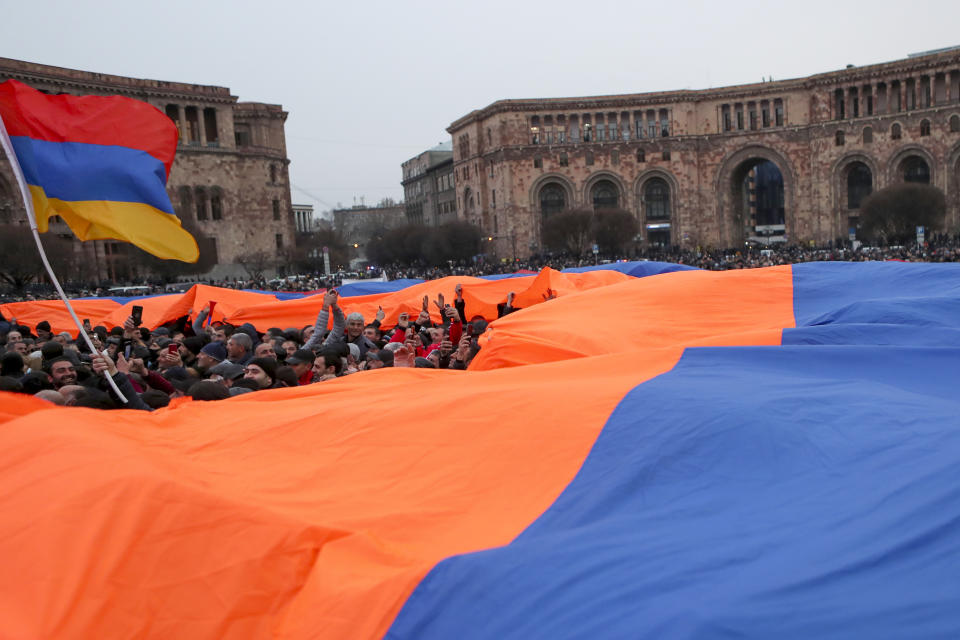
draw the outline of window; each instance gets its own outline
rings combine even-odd
[[[531,143],[535,145],[540,143],[540,131],[539,127],[531,127],[530,129],[531,139]]]
[[[737,130],[744,130],[744,116],[742,108],[742,105],[737,105],[736,110],[736,118]]]
[[[589,142],[593,140],[593,134],[592,125],[589,123],[585,123],[583,129],[583,142]]]
[[[534,168],[541,169],[543,165],[542,157],[540,156],[534,156],[533,160],[533,164]]]
[[[646,119],[648,126],[648,135],[651,139],[657,137],[657,130],[656,115],[653,110],[648,110],[646,115]]]
[[[869,127],[864,127],[862,135],[862,140],[864,144],[871,144],[873,141],[873,135],[872,128],[868,126]]]
[[[662,153],[662,160],[665,161],[670,161],[671,159],[671,154],[670,150],[664,150]]]
[[[927,162],[922,158],[918,156],[910,156],[902,163],[904,181],[909,183],[930,184],[930,171]]]
[[[490,128],[487,128],[486,132],[487,134],[488,145],[492,147],[492,133]]]
[[[732,127],[731,114],[729,105],[723,105],[721,109],[722,117],[722,130],[725,132],[730,131]]]
[[[208,107],[203,109],[204,127],[207,145],[214,147],[219,146],[219,138],[216,108]]]
[[[187,140],[188,144],[199,144],[200,138],[198,108],[193,106],[189,106],[185,108],[186,122],[186,126]]]
[[[784,125],[784,111],[783,106],[782,99],[776,99],[774,103],[775,107],[775,126],[779,127]]]
[[[589,152],[586,152],[585,160],[585,164],[588,166],[592,166],[594,163],[594,158],[593,153],[588,151]]]
[[[636,153],[636,157],[637,163],[645,163],[645,152],[643,149],[639,149]]]
[[[758,122],[757,111],[752,105],[749,110],[749,124],[750,130],[756,130],[758,127]]]
[[[901,139],[902,133],[901,125],[898,123],[894,123],[891,128],[891,139],[897,140]]]
[[[611,151],[611,163],[614,165],[618,165],[620,161],[620,154],[619,150],[615,149]]]
[[[660,109],[660,121],[661,137],[667,137],[670,135],[669,112],[665,109]]]
[[[251,146],[252,144],[250,125],[245,123],[235,123],[235,143],[237,147],[244,147]]]
[[[604,122],[597,122],[596,127],[596,141],[602,141],[606,140],[606,128]]]
[[[559,166],[563,167],[567,167],[568,165],[568,157],[566,153],[562,153],[559,157]]]
[[[281,219],[280,202],[279,198],[272,201],[273,220],[277,221]]]
[[[619,192],[615,184],[609,180],[600,180],[591,188],[591,193],[594,209],[603,209],[616,208],[619,203]]]
[[[565,198],[565,191],[559,184],[552,183],[543,187],[540,193],[540,205],[542,214],[545,218],[553,214],[563,211],[566,205]]]
[[[669,218],[669,188],[666,182],[660,178],[653,178],[646,183],[644,190],[644,201],[646,213],[647,220]]]
[[[868,167],[863,163],[859,162],[855,162],[850,165],[847,174],[847,209],[859,209],[864,199],[872,193],[872,173]]]
[[[168,104],[165,108],[165,114],[173,121],[177,128],[178,134],[178,141],[182,134],[180,122],[179,117],[179,106],[175,104]]]
[[[196,217],[198,221],[207,220],[208,217],[207,212],[207,199],[205,190],[201,187],[197,187],[195,191],[196,203]]]
[[[841,120],[845,118],[845,102],[844,93],[842,89],[836,89],[835,92],[835,112],[836,118]]]
[[[492,208],[496,208],[496,191],[494,188],[491,192],[491,206]]]
[[[183,186],[178,189],[180,208],[179,214],[182,219],[186,219],[187,215],[194,209],[194,204],[193,193],[190,187]]]
[[[212,220],[221,220],[223,215],[222,198],[219,192],[214,192],[210,200],[211,214]]]
[[[845,138],[843,130],[838,130],[835,134],[835,146],[843,146],[845,143]]]
[[[762,127],[766,128],[770,126],[770,119],[769,102],[764,100],[761,104],[761,115]]]
[[[275,237],[276,247],[278,250],[283,248],[283,235],[281,234],[275,234]]]
[[[956,115],[952,115],[949,120],[949,130],[952,132],[960,132],[960,116]]]
[[[929,136],[931,127],[929,120],[925,119],[920,122],[920,136]]]
[[[276,165],[270,165],[269,170],[270,168],[270,181],[272,184],[277,182],[277,170]]]

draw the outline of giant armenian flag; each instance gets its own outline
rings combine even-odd
[[[465,282],[464,296],[481,316],[510,289],[525,309],[491,323],[469,372],[384,368],[310,386],[261,392],[218,402],[190,402],[151,413],[60,408],[29,397],[5,394],[0,405],[0,636],[14,638],[552,638],[960,638],[960,264],[818,263],[721,273],[687,270],[636,277],[617,271],[562,274],[546,271],[521,281]],[[216,308],[234,322],[307,324],[319,300],[220,300]],[[196,289],[183,298],[143,304],[147,324],[188,313],[223,292]],[[388,293],[401,307],[456,283],[435,281]],[[358,299],[372,310],[389,299]]]

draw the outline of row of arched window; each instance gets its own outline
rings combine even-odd
[[[218,221],[224,218],[223,190],[216,186],[210,187],[198,186],[194,187],[182,186],[178,189],[181,219],[192,213],[197,221],[213,220]]]
[[[931,122],[927,118],[920,121],[919,134],[922,138],[931,135]],[[950,117],[948,122],[949,132],[960,132],[960,115],[955,114]],[[890,135],[891,140],[898,140],[902,138],[903,130],[900,123],[891,124]],[[862,133],[862,142],[870,145],[873,141],[873,131],[872,127],[868,126],[863,128]],[[845,132],[842,130],[837,130],[835,134],[835,142],[836,146],[841,146],[845,144],[846,140]]]
[[[641,198],[646,219],[668,219],[670,215],[670,188],[665,180],[657,176],[646,181],[641,188]],[[595,211],[621,208],[621,199],[619,187],[611,180],[601,179],[590,188],[590,200]],[[549,182],[539,190],[539,201],[541,212],[545,218],[558,213],[568,208],[567,191],[560,183]]]

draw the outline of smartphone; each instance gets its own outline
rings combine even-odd
[[[135,305],[132,308],[131,318],[135,326],[140,326],[142,323],[142,315],[143,307]]]
[[[172,355],[177,355],[179,352],[179,345],[175,343],[171,343],[173,344],[168,345],[167,350],[168,348],[168,353]]]

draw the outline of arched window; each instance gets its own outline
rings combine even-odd
[[[873,132],[871,127],[867,126],[868,127],[864,127],[862,134],[862,142],[865,144],[871,144],[873,141]]]
[[[205,189],[202,187],[197,187],[195,191],[196,217],[198,221],[207,220],[208,216],[207,209],[207,197]]]
[[[845,136],[843,130],[838,130],[835,134],[835,142],[836,146],[843,146],[845,143]]]
[[[595,184],[591,190],[591,195],[594,209],[616,208],[619,204],[619,192],[615,184],[609,180],[600,180]]]
[[[923,119],[920,124],[920,136],[929,136],[931,127],[929,120]]]
[[[861,162],[854,162],[849,167],[847,173],[847,209],[859,209],[863,200],[872,193],[872,173],[868,166]]]
[[[670,214],[670,199],[669,187],[664,179],[658,178],[649,179],[644,187],[644,198],[645,212],[647,220],[651,220],[669,218]]]
[[[178,190],[180,208],[179,213],[180,218],[183,219],[194,210],[194,206],[193,193],[190,187],[186,186],[181,186]]]
[[[559,185],[555,183],[545,185],[541,190],[539,198],[541,211],[544,218],[548,217],[562,211],[566,208],[566,195],[564,189]]]
[[[466,187],[463,198],[464,207],[467,212],[472,212],[474,207],[474,200],[473,195],[470,189]]]
[[[904,160],[902,165],[904,181],[909,183],[930,184],[930,171],[927,162],[922,158],[918,156],[910,156]]]
[[[214,189],[211,194],[210,201],[211,216],[212,220],[221,220],[223,216],[223,210],[222,195],[219,189]]]
[[[891,128],[891,139],[896,140],[901,139],[902,133],[901,127],[899,123],[894,123]]]
[[[952,115],[949,120],[949,130],[952,132],[960,132],[960,115]]]

